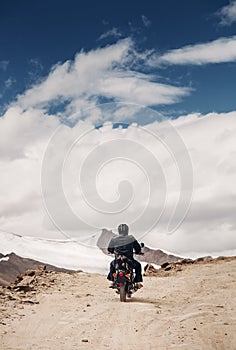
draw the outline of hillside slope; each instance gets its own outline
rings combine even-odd
[[[66,272],[70,272],[70,270],[65,269],[53,266],[53,265],[48,264],[44,264],[41,262],[31,259],[25,258],[18,256],[14,253],[11,253],[6,255],[0,254],[0,260],[3,259],[0,262],[0,285],[5,286],[12,282],[16,279],[17,275],[24,273],[26,270],[31,269],[36,269],[40,265],[45,265],[47,270]]]

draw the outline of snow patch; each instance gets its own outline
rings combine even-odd
[[[0,258],[0,262],[3,261],[8,261],[9,260],[9,256],[4,257]]]
[[[95,248],[83,246],[75,241],[69,240],[65,241],[55,240],[46,240],[23,236],[21,237],[8,233],[0,233],[1,249],[2,254],[8,254],[12,252],[22,257],[28,258],[40,261],[40,262],[50,264],[55,266],[74,270],[81,269],[87,272],[95,272],[105,274],[109,271],[109,264],[112,259],[101,252],[99,248]]]

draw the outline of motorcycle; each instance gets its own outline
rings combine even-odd
[[[113,289],[116,289],[116,293],[120,295],[120,301],[122,302],[126,302],[126,297],[131,298],[132,294],[138,290],[139,288],[136,282],[134,282],[135,278],[135,270],[132,263],[132,260],[128,259],[126,256],[122,255],[116,255],[115,260],[115,273],[113,273],[114,282]],[[143,243],[140,243],[141,247],[145,247]],[[144,253],[140,251],[139,255],[144,255]]]

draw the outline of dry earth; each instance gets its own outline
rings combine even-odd
[[[236,300],[236,259],[232,259],[183,266],[182,271],[170,273],[168,277],[144,277],[144,288],[140,289],[127,303],[120,303],[118,295],[113,290],[108,288],[108,282],[105,277],[97,274],[74,273],[70,274],[52,272],[39,277],[38,286],[35,291],[25,292],[12,292],[5,288],[0,289],[1,298],[0,323],[0,348],[6,350],[34,350],[113,349],[143,349],[186,349],[190,350],[201,349],[236,350],[236,316],[235,312]]]

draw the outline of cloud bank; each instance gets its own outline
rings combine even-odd
[[[31,236],[63,238],[65,232],[73,237],[78,237],[89,245],[89,240],[86,230],[89,224],[92,228],[90,234],[97,234],[102,227],[114,228],[121,220],[130,223],[135,234],[142,235],[153,216],[161,218],[144,239],[145,243],[155,247],[159,247],[180,254],[194,254],[236,251],[235,229],[236,225],[235,213],[236,197],[235,175],[236,171],[236,148],[235,143],[236,121],[236,112],[221,114],[214,113],[204,116],[195,114],[184,116],[172,122],[176,130],[183,140],[192,161],[194,177],[194,191],[189,212],[182,224],[172,235],[166,234],[167,226],[181,192],[180,179],[174,159],[158,140],[149,134],[144,133],[142,127],[132,125],[126,129],[114,129],[108,124],[97,130],[89,122],[80,122],[72,128],[61,124],[57,117],[49,116],[37,111],[24,112],[20,109],[10,109],[0,121],[0,189],[1,195],[0,228]],[[59,222],[53,223],[50,218],[50,210],[46,212],[42,191],[41,174],[46,148],[50,139],[59,125],[60,129],[55,147],[50,150],[51,154],[50,163],[45,174],[50,185],[49,190],[46,194],[54,205]],[[132,186],[131,199],[116,216],[102,212],[91,207],[86,200],[92,201],[97,195],[111,209],[123,191],[120,186],[124,186],[125,193],[130,190],[128,183]],[[63,171],[60,175],[66,200],[74,214],[80,221],[68,220],[67,212],[63,210],[58,193],[58,161],[62,157],[64,147],[70,143],[74,136],[83,135],[74,145],[70,152],[65,154]],[[167,140],[170,130],[169,121],[149,123],[145,128],[151,133],[163,135]],[[145,160],[147,151],[156,158],[149,170],[141,166]],[[125,142],[129,142],[128,157],[117,158],[117,153]],[[88,159],[94,160],[87,166],[82,189],[80,176],[81,170]],[[139,226],[139,231],[133,223],[146,209],[146,216]],[[98,168],[94,167],[95,160],[104,159],[104,151],[108,160]],[[150,206],[150,183],[154,183],[152,194],[155,201]],[[56,229],[55,224],[60,227],[61,232]],[[140,163],[137,165],[137,151]],[[161,182],[163,172],[165,182]],[[180,160],[183,154],[177,154]],[[92,185],[97,188],[94,192]]]

